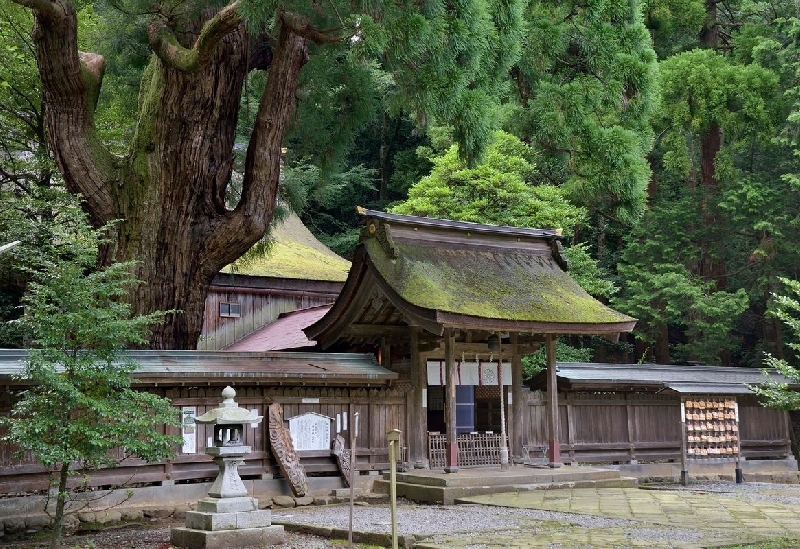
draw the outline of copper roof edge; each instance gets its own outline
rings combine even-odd
[[[493,225],[426,217],[395,214],[361,208],[357,208],[358,213],[366,218],[374,218],[387,222],[413,226],[460,230],[465,231],[513,236],[526,236],[555,239],[560,237],[559,231],[555,229],[547,229],[525,228],[501,225]]]

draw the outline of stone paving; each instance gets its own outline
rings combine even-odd
[[[672,548],[698,548],[777,539],[794,539],[786,547],[800,547],[800,509],[797,505],[759,500],[754,500],[713,493],[696,493],[689,491],[649,490],[633,488],[577,488],[558,490],[543,490],[470,497],[459,501],[495,506],[553,511],[636,521],[618,526],[599,525],[593,528],[590,521],[577,525],[566,521],[520,521],[519,528],[503,531],[487,530],[435,536],[417,543],[416,547],[427,549],[534,548],[606,548],[629,547]]]

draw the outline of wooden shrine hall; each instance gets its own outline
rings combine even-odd
[[[486,225],[384,213],[359,209],[366,223],[349,274],[340,295],[327,313],[303,331],[324,350],[335,352],[362,352],[377,349],[379,363],[408,381],[403,445],[407,447],[406,463],[416,467],[434,466],[432,436],[441,436],[446,472],[457,472],[459,465],[459,438],[489,427],[500,432],[498,440],[501,467],[508,463],[508,456],[521,456],[528,438],[525,431],[527,404],[523,395],[521,357],[546,345],[548,368],[548,460],[552,467],[560,465],[558,400],[555,365],[555,342],[558,334],[587,334],[612,335],[633,330],[636,320],[611,309],[587,294],[566,272],[568,266],[556,231]]]

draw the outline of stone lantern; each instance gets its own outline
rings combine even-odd
[[[243,444],[245,424],[260,423],[264,416],[253,416],[249,410],[239,407],[234,399],[236,392],[230,387],[226,387],[222,392],[223,401],[221,406],[211,410],[195,419],[196,423],[213,425],[213,446],[206,447],[206,454],[210,455],[219,468],[219,472],[207,496],[198,502],[197,509],[186,513],[186,527],[172,528],[171,539],[174,545],[191,549],[218,549],[240,546],[254,546],[283,544],[284,535],[283,526],[271,525],[271,514],[269,510],[259,510],[257,498],[250,497],[238,471],[238,466],[244,463],[244,456],[251,452],[251,448]]]

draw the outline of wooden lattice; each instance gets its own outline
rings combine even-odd
[[[458,457],[458,467],[489,465],[500,465],[500,459],[499,450],[501,437],[499,433],[486,432],[457,435]],[[429,460],[431,468],[437,468],[446,466],[446,434],[429,434]]]

